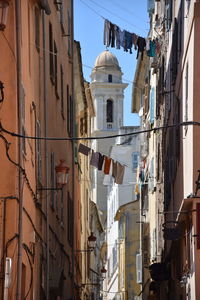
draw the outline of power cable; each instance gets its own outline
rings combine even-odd
[[[80,2],[81,2],[91,10],[100,17],[104,19],[103,15],[102,17],[101,14],[94,9],[84,2],[85,1],[80,0]]]
[[[41,47],[37,46],[41,51],[45,51],[46,53],[54,55],[60,57],[62,59],[66,59],[66,56],[62,55],[58,52],[51,51],[48,49]],[[135,84],[135,82],[134,81],[123,77],[123,81],[127,82],[128,83]],[[93,70],[94,69],[94,65],[93,67],[83,63],[82,62],[82,66],[89,69]],[[107,75],[111,73],[104,70],[98,70],[98,72],[103,74],[107,74]],[[31,43],[29,44],[33,47],[35,47],[35,44]],[[135,87],[141,90],[143,89],[136,86],[133,87]]]
[[[191,125],[196,126],[200,126],[200,122],[192,121],[188,121],[186,122],[182,122],[177,124],[165,125],[148,129],[137,131],[132,132],[130,133],[118,134],[106,136],[101,136],[95,137],[97,136],[85,137],[39,137],[24,135],[13,132],[10,131],[4,128],[0,122],[0,131],[5,133],[11,136],[19,138],[36,140],[63,141],[70,141],[75,140],[73,141],[84,140],[99,140],[104,139],[102,140],[108,139],[126,136],[138,135],[139,134],[154,132],[155,133],[160,130],[162,130],[170,128],[176,128],[184,126],[189,126]],[[19,165],[11,160],[10,156],[9,158],[15,165],[19,167]],[[1,138],[5,140],[5,136],[0,135],[0,139]],[[24,168],[20,167],[22,170],[24,174]],[[7,145],[8,141],[6,144],[6,148],[10,148]]]
[[[97,3],[93,0],[88,0],[91,2],[95,5],[99,7],[107,12],[112,15],[118,18],[118,19],[122,19],[121,20],[135,28],[136,28],[141,31],[145,32],[148,31],[138,26],[133,24],[134,23],[129,22],[128,20],[123,18],[117,14],[112,12],[112,11],[101,5]],[[81,2],[85,4],[86,3],[82,1],[84,0],[80,0]],[[103,17],[100,14],[98,15],[101,17]],[[87,6],[89,7],[88,4]],[[96,11],[95,13],[97,13]],[[103,19],[105,19],[104,17]]]
[[[136,17],[137,19],[141,21],[141,17],[140,17],[133,12],[132,10],[128,9],[121,5],[117,2],[118,3],[114,2],[116,1],[110,0],[110,2],[113,2],[115,6],[117,6],[122,10],[126,12],[132,16]],[[147,22],[147,20],[144,20],[142,21]]]
[[[23,247],[26,253],[29,263],[31,272],[31,276],[29,286],[29,288],[24,298],[24,300],[27,299],[28,296],[31,290],[33,282],[33,268],[30,257],[29,256],[31,251],[30,250],[28,246],[24,243],[23,242]]]

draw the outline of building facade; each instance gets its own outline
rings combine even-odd
[[[140,182],[141,187],[140,200],[142,212],[141,219],[142,224],[141,231],[144,235],[146,229],[149,242],[147,250],[148,255],[147,270],[145,266],[146,261],[145,252],[141,245],[143,279],[141,283],[143,287],[143,299],[149,299],[199,299],[198,273],[199,269],[199,250],[198,246],[199,218],[199,204],[198,199],[199,195],[198,150],[198,136],[199,132],[198,125],[198,101],[199,89],[197,81],[199,66],[198,44],[199,12],[199,1],[148,1],[148,8],[150,19],[150,32],[148,38],[158,44],[155,56],[147,57],[147,62],[139,60],[135,77],[136,81],[133,90],[133,109],[140,109],[143,128],[149,131],[146,135],[145,150],[145,161],[143,157],[143,150],[141,147],[141,157],[145,163],[140,166],[141,175]],[[136,88],[140,81],[140,93]]]
[[[1,124],[4,129],[1,133],[1,164],[6,172],[1,174],[1,216],[0,220],[1,258],[1,298],[6,299],[69,299],[75,297],[76,292],[74,286],[74,255],[75,227],[73,215],[76,211],[76,205],[74,186],[74,180],[77,169],[73,162],[73,143],[69,141],[58,141],[48,140],[44,137],[69,137],[73,135],[73,87],[72,80],[73,72],[72,68],[73,56],[73,1],[61,1],[53,3],[52,1],[10,1],[6,28],[0,33],[2,60],[0,71],[0,77],[4,85],[4,99],[2,93]],[[58,185],[55,167],[63,159],[70,168],[68,183],[62,186]],[[13,137],[6,130],[22,135]],[[31,135],[32,139],[24,138]]]
[[[107,299],[128,299],[135,296],[133,282],[137,285],[136,280],[135,257],[137,252],[139,254],[139,227],[136,223],[137,217],[139,214],[139,202],[135,190],[140,146],[139,141],[139,136],[136,134],[130,137],[119,137],[116,142],[116,145],[112,146],[110,155],[112,159],[119,162],[125,166],[125,170],[122,184],[116,184],[111,176],[108,185],[108,190],[107,194],[108,204],[107,214],[108,218],[107,225],[107,240],[108,246],[107,255],[108,263],[107,267],[108,271],[107,276],[107,290],[108,292]],[[123,134],[137,131],[140,127],[128,127],[124,126],[120,128],[119,134]],[[134,203],[132,207],[134,211],[127,210],[123,208],[130,203]],[[116,219],[116,214],[120,217]],[[130,252],[134,249],[134,253]]]

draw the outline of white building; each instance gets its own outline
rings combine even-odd
[[[119,289],[120,285],[119,282],[120,278],[119,269],[120,261],[125,259],[123,253],[120,253],[119,248],[121,240],[121,235],[119,231],[119,226],[118,221],[114,220],[116,214],[119,208],[125,204],[130,203],[137,200],[137,196],[135,193],[135,187],[139,153],[140,148],[139,137],[138,135],[134,135],[130,137],[119,138],[116,145],[112,146],[111,155],[110,155],[113,160],[119,161],[125,168],[123,183],[119,185],[115,183],[112,178],[109,186],[108,187],[108,211],[107,215],[108,219],[107,226],[107,237],[108,249],[107,256],[108,260],[107,287],[108,294],[107,295],[107,299],[125,299],[126,290],[123,291]],[[120,134],[128,133],[138,131],[140,127],[121,127]],[[126,243],[126,239],[124,236],[124,240]],[[138,211],[135,213],[139,215]]]

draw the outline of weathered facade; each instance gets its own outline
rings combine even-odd
[[[75,222],[79,222],[77,230],[77,241],[75,250],[76,256],[76,272],[78,276],[78,284],[81,299],[99,299],[100,295],[101,280],[101,270],[104,258],[101,254],[101,249],[102,241],[104,238],[104,231],[96,204],[92,201],[92,197],[91,193],[92,189],[92,185],[90,163],[91,156],[82,154],[78,151],[80,144],[83,144],[91,149],[91,140],[78,140],[75,145],[76,152],[75,153],[75,162],[78,166],[78,171],[76,181],[76,188],[80,187],[79,194],[79,217]],[[91,120],[95,115],[92,97],[88,82],[84,81],[82,70],[81,50],[79,42],[74,41],[74,92],[76,119],[76,124],[77,128],[76,133],[79,137],[86,138],[91,137]],[[91,234],[92,232],[97,239],[95,248],[91,251],[88,244],[88,238]]]
[[[44,137],[69,137],[73,135],[73,86],[72,82],[73,42],[73,1],[62,1],[58,3],[51,1],[33,1],[9,1],[8,20],[4,32],[0,32],[1,56],[2,62],[0,70],[0,78],[4,85],[4,99],[2,99],[0,115],[2,127],[7,130],[22,135],[13,137],[2,129],[0,146],[1,156],[1,165],[4,170],[0,176],[1,204],[0,208],[1,270],[1,298],[8,299],[61,299],[69,299],[75,296],[74,281],[74,254],[75,228],[73,214],[77,211],[74,188],[74,180],[77,168],[73,163],[73,144],[69,141],[58,141],[48,140]],[[68,183],[61,188],[57,184],[55,168],[60,159],[64,159],[70,170]],[[5,278],[5,268],[8,272]],[[30,135],[33,139],[25,138]]]
[[[145,235],[145,229],[149,242],[147,249],[148,261],[145,256],[145,249],[141,248],[143,277],[141,281],[144,299],[193,299],[199,299],[199,288],[198,284],[199,272],[199,246],[198,242],[199,226],[199,183],[198,166],[199,162],[198,153],[199,146],[198,137],[199,133],[198,124],[199,117],[198,102],[199,93],[198,76],[200,59],[198,54],[199,40],[198,42],[200,1],[148,1],[151,28],[149,38],[157,42],[156,54],[149,58],[147,65],[144,60],[138,62],[135,86],[133,90],[133,110],[141,108],[140,112],[143,129],[150,129],[146,135],[145,146],[141,151],[141,175],[140,180],[141,188],[140,199],[142,212],[141,217],[141,232]],[[144,77],[143,85],[139,86],[141,93],[137,95],[137,82]],[[146,68],[146,74],[139,74],[142,65]],[[146,148],[145,159],[143,152]],[[148,269],[144,269],[146,262]]]

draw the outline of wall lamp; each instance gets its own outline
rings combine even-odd
[[[0,0],[0,30],[3,31],[4,31],[4,30],[6,27],[7,18],[9,5],[9,1],[7,0]]]
[[[93,251],[96,245],[96,239],[97,239],[94,235],[92,231],[91,234],[88,238],[88,249],[82,250],[76,250],[76,252],[89,252]]]
[[[44,187],[38,188],[38,190],[62,190],[63,186],[67,184],[68,180],[69,172],[70,168],[65,164],[65,160],[61,159],[59,164],[55,167],[56,177],[56,181],[57,187],[50,187],[52,188]]]
[[[101,274],[103,281],[106,277],[106,275],[107,271],[104,266],[103,266],[101,270]]]

